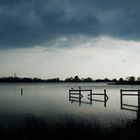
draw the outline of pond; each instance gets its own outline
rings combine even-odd
[[[103,128],[110,128],[118,126],[123,126],[129,121],[137,119],[138,110],[137,106],[138,106],[138,96],[127,96],[123,97],[123,104],[129,105],[121,108],[120,99],[120,89],[139,89],[139,86],[117,85],[109,85],[106,83],[0,83],[0,125],[14,125],[25,119],[26,117],[31,116],[43,117],[47,120],[54,122],[63,120],[67,121],[67,118],[71,118],[82,123],[88,122],[91,124],[99,124]],[[82,92],[83,96],[80,103],[79,100],[75,100],[69,99],[69,89],[73,88],[78,90],[79,86],[83,89],[92,89],[92,93],[103,93],[106,88],[106,93],[109,98],[106,102],[101,102],[104,100],[104,96],[100,95],[93,95],[93,100],[91,103],[88,97],[89,92]],[[133,104],[134,106],[128,106]]]

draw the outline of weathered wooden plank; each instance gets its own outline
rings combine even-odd
[[[139,89],[137,90],[123,90],[121,89],[122,92],[136,92],[140,91]]]
[[[83,97],[79,97],[71,96],[70,99],[72,98],[81,99]]]
[[[122,96],[138,96],[138,94],[122,94]]]
[[[72,95],[79,95],[79,93],[69,93]]]
[[[122,106],[133,107],[138,108],[138,106],[129,104],[122,104]]]
[[[106,95],[103,93],[92,93],[92,95]]]
[[[74,89],[76,90],[73,89],[68,91],[71,91],[69,92],[75,91],[79,91],[77,92],[82,91],[88,91],[89,92],[93,90],[89,89],[91,90],[86,89],[84,90],[85,89],[81,90],[78,90]]]
[[[120,109],[131,111],[136,112],[139,111],[135,109],[131,109],[123,107]]]
[[[106,102],[104,100],[94,99],[92,99],[92,101],[101,102]]]

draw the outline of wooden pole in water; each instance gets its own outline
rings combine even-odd
[[[71,95],[71,91],[69,89],[69,100],[70,102]]]
[[[90,90],[90,98],[92,101],[92,90]]]
[[[81,87],[79,87],[79,100],[81,103]]]
[[[122,88],[120,91],[120,98],[121,110],[122,108]]]
[[[106,89],[104,89],[104,105],[106,108],[106,97],[107,97],[106,93]]]
[[[106,101],[106,89],[104,89],[104,101]]]
[[[140,96],[139,98],[140,95],[139,94],[140,90],[138,88],[138,108],[140,105]]]
[[[92,105],[92,90],[90,90],[90,102]]]

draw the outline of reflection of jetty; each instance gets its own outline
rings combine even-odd
[[[81,87],[78,88],[80,89],[75,89],[71,88],[69,91],[69,101],[73,102],[71,103],[75,102],[79,102],[79,106],[81,103],[88,104],[92,104],[93,101],[100,102],[104,102],[104,106],[106,106],[106,103],[109,98],[108,97],[106,93],[106,89],[104,89],[104,93],[94,93],[93,94],[92,89],[81,89]],[[89,92],[87,100],[88,98],[89,100],[89,102],[85,101],[82,101],[83,96],[82,92]],[[105,98],[102,100],[93,98],[94,95],[94,97],[97,96],[102,96]]]
[[[74,99],[72,96],[71,98],[70,96],[69,101],[72,103],[76,102],[80,104],[79,105],[83,104],[87,104],[92,105],[92,101],[87,102],[89,101],[83,101],[79,99]]]
[[[120,99],[121,109],[132,111],[139,111],[140,103],[140,90],[139,89],[137,90],[122,90],[121,88],[120,93]],[[137,96],[138,98],[138,105],[134,105],[126,103],[123,103],[123,96]],[[136,92],[138,93],[134,93],[132,94],[126,92],[128,92]],[[125,92],[127,93],[124,93]]]

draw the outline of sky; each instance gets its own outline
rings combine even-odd
[[[140,0],[0,0],[0,77],[7,76],[14,76],[14,72],[20,77],[37,77],[45,79],[58,77],[61,79],[77,75],[81,78],[90,77],[94,79],[103,78],[116,78],[132,76],[139,77],[140,75],[140,21]]]

